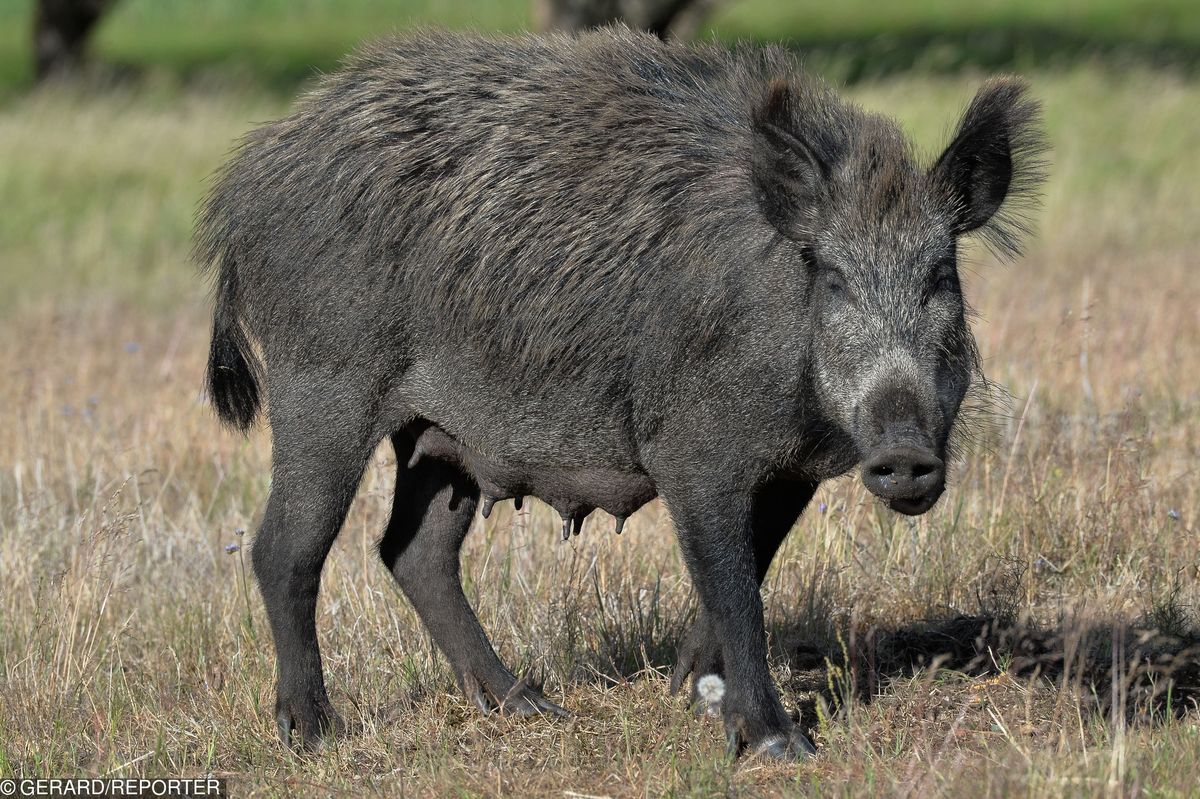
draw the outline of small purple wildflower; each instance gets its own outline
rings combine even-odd
[[[245,528],[239,528],[234,531],[234,535],[239,536],[239,537],[244,536],[245,532]]]
[[[822,513],[826,513],[828,509],[827,503],[821,502],[818,506],[818,512]]]
[[[124,350],[126,353],[133,354],[139,352],[142,346],[137,342],[127,342],[124,346]]]
[[[1035,572],[1050,572],[1060,575],[1064,573],[1064,567],[1060,567],[1053,562],[1043,556],[1039,555],[1033,560],[1033,567]]]
[[[230,543],[225,546],[224,550],[226,554],[233,554],[239,552],[241,548],[241,545],[237,543]]]

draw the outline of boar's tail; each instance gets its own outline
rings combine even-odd
[[[220,274],[217,282],[212,336],[206,375],[207,391],[220,419],[228,426],[244,432],[252,426],[261,408],[261,366],[245,330],[239,313],[238,282],[236,266],[226,261],[220,265]]]

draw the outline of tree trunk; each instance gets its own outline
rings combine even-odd
[[[86,43],[97,22],[116,0],[36,0],[34,19],[34,40],[33,45],[36,79],[40,81],[51,75],[73,71],[81,62]]]
[[[690,19],[692,23],[686,27],[694,28],[696,18],[714,4],[716,0],[534,0],[534,22],[537,29],[545,31],[552,30],[576,31],[622,21],[635,28],[646,30],[662,38],[674,33]]]

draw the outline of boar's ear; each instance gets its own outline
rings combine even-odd
[[[793,92],[785,80],[779,79],[772,83],[765,101],[755,114],[752,160],[752,174],[760,205],[769,222],[784,235],[794,239],[803,238],[809,227],[808,222],[816,206],[827,194],[830,171],[829,166],[797,127],[793,111]]]
[[[978,92],[960,121],[953,140],[931,169],[931,174],[940,186],[952,208],[951,224],[956,235],[980,230],[989,245],[1000,254],[1016,254],[1028,229],[1026,213],[1037,198],[1037,191],[1044,176],[1043,155],[1046,149],[1040,127],[1040,105],[1028,96],[1027,86],[1018,78],[1004,77],[989,81]]]

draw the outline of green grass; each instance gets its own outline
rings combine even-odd
[[[14,200],[0,219],[0,243],[6,263],[0,274],[0,310],[51,296],[63,300],[108,296],[149,308],[170,307],[195,299],[199,276],[188,267],[187,254],[194,214],[209,176],[242,133],[254,124],[280,114],[286,106],[271,95],[255,93],[188,93],[146,87],[105,92],[99,100],[88,91],[66,88],[56,92],[34,94],[14,102],[0,117],[0,152],[14,155],[0,161],[0,192]]]
[[[965,281],[988,374],[1016,397],[995,431],[959,468],[944,502],[918,521],[887,514],[850,479],[825,485],[768,576],[765,594],[774,674],[822,748],[818,758],[795,767],[723,760],[718,728],[693,718],[665,684],[691,597],[665,511],[657,502],[635,516],[619,539],[599,519],[569,544],[556,544],[555,514],[533,501],[518,515],[506,503],[469,535],[463,554],[468,594],[508,664],[545,680],[550,697],[578,713],[570,723],[478,717],[456,691],[451,673],[372,550],[390,507],[392,456],[379,452],[327,566],[318,618],[333,700],[351,727],[335,747],[307,760],[281,751],[272,731],[273,654],[264,614],[242,553],[224,553],[259,517],[269,482],[269,436],[262,430],[245,439],[221,432],[199,395],[207,338],[207,289],[187,260],[192,215],[208,176],[244,131],[283,112],[311,71],[404,12],[449,24],[471,24],[471,4],[376,0],[272,2],[126,0],[96,42],[99,59],[138,67],[132,80],[110,75],[25,93],[19,3],[0,6],[0,319],[0,776],[223,774],[238,795],[666,795],[1193,796],[1200,767],[1197,636],[1200,576],[1194,539],[1200,514],[1200,324],[1196,253],[1200,251],[1200,82],[1185,58],[1164,65],[1139,50],[1149,41],[1194,47],[1196,27],[1182,3],[955,4],[803,4],[800,8],[748,0],[713,17],[718,35],[816,41],[816,60],[863,106],[898,117],[925,153],[934,153],[989,65],[983,55],[944,59],[975,37],[1049,28],[1099,44],[1021,62],[1045,109],[1053,149],[1050,179],[1027,256],[1004,267],[977,250]],[[487,27],[520,27],[524,3],[487,5]],[[936,669],[915,668],[917,655],[951,654]],[[896,61],[858,68],[877,52],[895,52]]]

